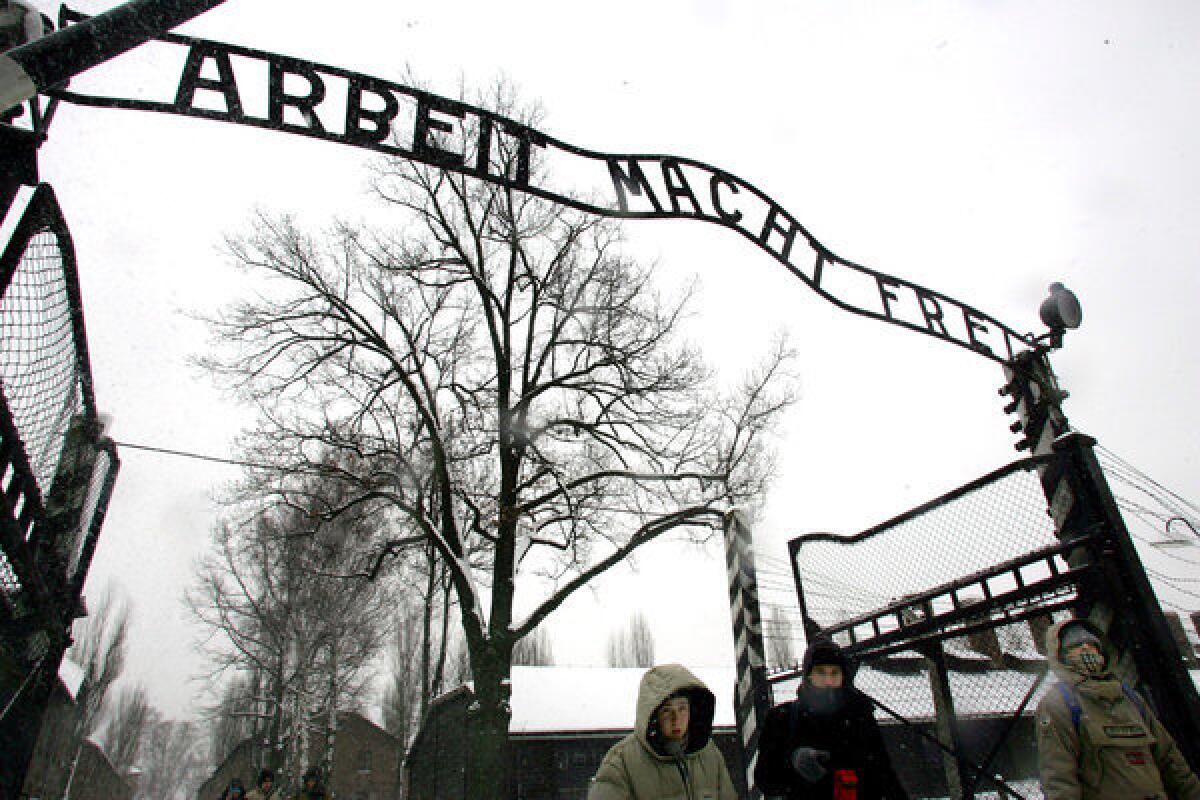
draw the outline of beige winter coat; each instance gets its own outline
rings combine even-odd
[[[1052,685],[1039,704],[1037,715],[1037,736],[1040,778],[1046,800],[1200,800],[1200,781],[1189,769],[1173,739],[1143,700],[1146,715],[1125,693],[1119,681],[1113,675],[1087,676],[1062,663],[1059,635],[1065,621],[1052,626],[1046,634],[1046,651],[1055,678],[1073,689],[1081,710],[1077,732],[1069,707],[1058,687]],[[1102,642],[1108,665],[1115,662],[1114,653],[1099,631],[1088,625]]]
[[[704,684],[681,665],[659,665],[646,672],[640,683],[634,731],[610,749],[591,783],[587,800],[738,800],[723,758],[711,739],[714,697]],[[652,724],[655,711],[671,694],[687,689],[691,710],[685,750],[681,758],[668,755],[661,749],[661,738]]]

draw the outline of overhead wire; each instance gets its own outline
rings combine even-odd
[[[1150,498],[1166,508],[1169,514],[1149,507],[1126,496],[1114,494],[1119,506],[1148,525],[1147,517],[1166,523],[1186,511],[1200,516],[1200,507],[1165,486],[1107,448],[1097,445],[1097,449],[1104,457],[1102,467],[1117,481]],[[829,601],[844,610],[846,599],[874,602],[889,599],[888,594],[873,592],[811,569],[802,575],[806,600]],[[760,564],[757,577],[760,588],[789,595],[795,591],[791,563],[769,554],[758,554],[757,560]],[[252,469],[273,469],[275,465],[241,459],[216,456],[180,449],[116,440],[118,447],[207,462]],[[1200,599],[1200,594],[1181,587],[1178,583],[1200,583],[1200,579],[1173,576],[1147,567],[1147,572],[1183,594]],[[767,604],[780,612],[795,616],[801,615],[799,609],[788,604]],[[1172,553],[1159,551],[1166,557],[1194,566],[1200,566],[1200,562]],[[1132,537],[1148,545],[1161,544],[1131,530]],[[317,470],[302,469],[296,471],[317,474]],[[1171,606],[1184,611],[1188,610],[1168,602]],[[814,603],[813,608],[821,608],[823,603]]]
[[[1157,578],[1170,586],[1172,590],[1195,598],[1200,599],[1200,593],[1183,587],[1178,585],[1175,580],[1156,571],[1150,568],[1145,568],[1148,575]]]
[[[810,569],[803,572],[801,576],[802,583],[807,587],[814,583],[820,584],[824,588],[841,592],[864,599],[876,600],[889,598],[886,593],[874,592],[844,581],[832,577],[822,572]],[[794,579],[790,569],[786,572],[771,567],[759,570],[760,575],[765,573],[777,582],[786,584],[790,589],[794,589]]]
[[[1144,482],[1148,483],[1167,495],[1177,502],[1191,509],[1195,514],[1200,515],[1200,506],[1194,503],[1155,480],[1132,464],[1110,450],[1098,444],[1096,448],[1099,452],[1118,464],[1126,470],[1136,475]]]
[[[278,465],[271,465],[243,460],[219,457],[176,449],[114,440],[114,444],[122,448],[132,449],[221,464],[259,469],[274,469]],[[302,472],[306,471],[301,469],[295,471]]]
[[[1130,530],[1130,535],[1137,540],[1151,547],[1155,547],[1158,555],[1193,566],[1200,566],[1200,561],[1192,560],[1166,550],[1158,549],[1158,546],[1162,544],[1162,540],[1156,541],[1152,540],[1145,536]]]

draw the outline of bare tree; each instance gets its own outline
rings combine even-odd
[[[449,572],[470,659],[475,695],[468,797],[489,798],[500,775],[508,720],[506,688],[514,647],[572,594],[649,542],[672,530],[708,538],[731,506],[757,503],[771,470],[761,440],[791,396],[777,388],[790,352],[780,344],[745,382],[723,395],[695,350],[677,339],[690,290],[657,294],[648,272],[622,253],[619,227],[519,192],[399,159],[379,165],[376,193],[397,212],[398,233],[339,224],[321,238],[308,234],[291,219],[259,215],[251,234],[228,243],[234,259],[274,281],[272,291],[232,307],[212,324],[230,349],[205,363],[261,409],[263,422],[247,449],[249,458],[278,465],[260,484],[287,506],[304,506],[312,484],[297,477],[315,472],[346,490],[327,515],[368,508],[392,521],[371,547],[371,577],[404,548],[429,542]],[[480,132],[468,118],[446,133],[430,125],[430,146],[534,186],[546,179],[532,133],[518,125]],[[523,618],[515,618],[513,602],[518,580],[549,578],[550,587]],[[486,103],[511,117],[519,112],[502,86]],[[486,152],[473,153],[474,142],[487,142]]]
[[[81,738],[93,735],[100,725],[104,708],[112,687],[124,670],[130,615],[128,603],[119,596],[116,589],[110,587],[103,591],[88,615],[74,624],[75,641],[67,652],[67,657],[83,669],[83,679],[76,701],[79,715],[78,728]]]
[[[73,718],[68,734],[49,744],[44,754],[48,767],[47,790],[61,796],[70,796],[83,744],[90,738],[95,738],[103,722],[107,708],[111,705],[112,688],[124,670],[130,615],[129,606],[121,597],[117,588],[110,585],[100,592],[99,598],[91,607],[88,614],[75,622],[73,628],[74,641],[65,657],[81,668],[83,674],[71,713]]]
[[[398,616],[391,654],[391,672],[384,690],[382,706],[384,728],[407,746],[413,735],[419,715],[420,697],[424,689],[417,667],[418,656],[420,649],[419,610],[405,608]]]
[[[137,754],[148,724],[152,719],[154,711],[147,701],[145,687],[139,683],[122,689],[117,698],[111,715],[105,727],[103,742],[103,750],[118,773],[124,775],[135,765]]]
[[[355,571],[355,519],[348,516],[315,529],[313,519],[298,509],[279,509],[272,513],[262,512],[240,526],[225,524],[216,531],[217,551],[200,564],[196,582],[187,598],[195,617],[214,634],[205,646],[216,676],[231,672],[234,679],[210,715],[210,742],[217,760],[225,755],[218,752],[251,735],[264,749],[259,760],[279,771],[281,780],[298,776],[315,745],[331,762],[340,711],[355,709],[369,690],[371,664],[385,645],[387,596],[382,585],[342,574]]]
[[[609,667],[652,667],[655,663],[655,643],[653,634],[643,613],[638,611],[632,614],[625,627],[609,634],[607,660]]]
[[[408,589],[400,594],[391,654],[391,673],[383,695],[384,727],[406,743],[415,732],[415,725],[424,715],[430,702],[447,689],[460,685],[466,678],[466,672],[458,666],[453,642],[461,642],[457,624],[452,626],[453,594],[447,570],[433,547],[427,545],[409,549],[397,569],[399,582],[408,584]]]
[[[206,711],[209,742],[208,760],[212,768],[218,766],[238,744],[263,730],[263,721],[268,715],[264,712],[260,691],[262,670],[253,670],[232,675],[224,686],[216,703]]]
[[[766,656],[768,664],[771,668],[780,670],[799,666],[795,654],[792,624],[781,607],[775,605],[771,605],[765,628],[764,635],[767,652]]]
[[[540,627],[517,642],[512,654],[512,665],[517,666],[552,666],[554,662],[553,648],[547,629]]]
[[[138,762],[140,773],[135,800],[190,800],[194,795],[195,786],[203,781],[207,768],[200,731],[194,722],[162,719],[156,715],[149,723],[143,744],[139,752]]]
[[[226,523],[215,532],[216,550],[200,562],[196,580],[187,597],[190,610],[214,635],[205,640],[205,651],[213,665],[213,678],[233,673],[221,699],[211,713],[210,744],[214,761],[222,760],[238,735],[246,732],[247,725],[267,742],[268,753],[264,754],[265,763],[280,769],[287,709],[287,693],[296,678],[297,671],[311,664],[308,645],[296,642],[296,618],[300,615],[295,562],[272,545],[275,538],[271,520],[262,516],[244,524],[240,529]],[[240,689],[250,674],[264,676],[263,685],[253,697]]]

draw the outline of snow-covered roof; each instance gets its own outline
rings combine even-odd
[[[1018,708],[1036,679],[1036,674],[1012,670],[991,670],[983,672],[964,672],[950,669],[949,676],[957,716],[965,718],[1010,714]],[[854,682],[857,687],[905,718],[914,720],[931,718],[933,714],[932,697],[928,672],[896,673],[863,666],[858,671]],[[794,678],[771,685],[775,704],[794,698],[799,679]],[[1030,714],[1055,680],[1048,675],[1025,705]],[[1191,676],[1200,691],[1200,669],[1191,669]],[[876,718],[888,719],[889,715],[877,708]]]
[[[644,668],[562,667],[512,667],[511,734],[577,733],[632,730],[638,687]],[[1011,714],[1020,704],[1037,676],[1028,672],[1001,670],[963,672],[950,670],[950,679],[959,717]],[[907,719],[924,719],[932,716],[932,699],[928,672],[898,673],[861,667],[854,684]],[[716,698],[714,726],[732,728],[735,724],[733,696],[736,676],[733,668],[690,668],[713,692]],[[777,704],[794,699],[798,678],[772,684],[773,703]],[[1025,706],[1031,714],[1053,680],[1049,675]],[[1200,691],[1200,668],[1189,671]],[[877,716],[884,720],[890,717],[877,709]]]
[[[1033,673],[1014,670],[962,671],[950,669],[949,676],[957,716],[964,717],[1011,714],[1021,703],[1037,676]],[[894,672],[863,666],[856,672],[855,686],[906,719],[927,719],[933,716],[932,693],[928,671]],[[772,685],[774,703],[781,703],[794,698],[800,678],[791,678]],[[1051,679],[1046,678],[1026,706],[1030,712],[1035,708]],[[888,719],[889,715],[877,708],[876,718]]]
[[[514,734],[631,730],[634,726],[638,687],[645,668],[572,667],[512,667],[512,716],[509,731]],[[736,671],[732,668],[689,668],[716,696],[714,727],[731,727],[735,725],[733,698]]]
[[[58,676],[72,701],[76,699],[83,682],[85,675],[83,668],[68,657],[64,657],[59,665]]]

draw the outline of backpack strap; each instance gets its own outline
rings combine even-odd
[[[1145,701],[1133,688],[1122,681],[1121,686],[1123,691],[1127,697],[1135,706],[1138,710],[1144,722],[1149,726],[1150,724],[1150,713]]]
[[[1055,683],[1069,711],[1072,723],[1077,735],[1080,727],[1080,722],[1082,711],[1079,701],[1072,687],[1063,682],[1059,681]]]
[[[1078,735],[1082,710],[1074,689],[1063,682],[1056,682],[1057,688],[1068,708],[1073,726]],[[1131,687],[1122,681],[1121,687],[1127,698],[1134,704],[1143,720],[1149,727],[1150,723],[1150,712],[1143,698]]]

